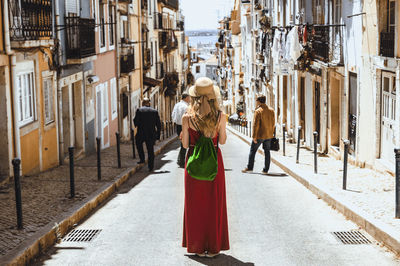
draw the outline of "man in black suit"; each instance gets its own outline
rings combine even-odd
[[[148,155],[148,165],[149,171],[152,171],[154,167],[154,147],[155,141],[160,139],[161,124],[159,115],[157,110],[150,107],[150,101],[148,98],[144,98],[142,102],[142,107],[137,110],[134,120],[134,124],[137,128],[136,141],[137,148],[140,160],[138,163],[144,163],[145,157],[143,147],[143,142],[145,142],[147,147]]]

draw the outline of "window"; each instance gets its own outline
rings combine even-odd
[[[103,123],[107,123],[108,119],[108,100],[107,102],[108,96],[108,83],[104,83],[103,86],[103,94],[102,92],[103,98],[102,97],[103,103],[103,115],[104,115],[103,119]]]
[[[110,80],[111,96],[111,102],[112,120],[114,120],[117,116],[117,92],[116,79],[114,78]]]
[[[388,8],[388,32],[393,33],[395,32],[396,19],[395,18],[395,2],[394,0],[390,0],[388,4],[389,5]]]
[[[34,75],[33,71],[29,72],[21,73],[17,75],[17,89],[19,101],[19,125],[22,126],[34,121],[35,119],[35,110],[34,87]]]
[[[323,0],[313,0],[313,22],[314,24],[318,24],[323,25],[324,23],[324,5]]]
[[[50,78],[45,78],[43,81],[43,85],[44,109],[44,113],[45,123],[46,125],[52,122],[54,122],[54,109],[53,85],[53,80],[50,76]]]
[[[150,60],[151,62],[151,66],[153,66],[153,42],[151,42],[151,56]]]
[[[127,16],[121,16],[120,19],[121,19],[121,23],[122,27],[120,27],[120,35],[121,39],[129,39],[128,25]]]
[[[100,39],[99,37],[100,43],[100,48],[105,47],[105,21],[104,8],[104,4],[102,4],[102,0],[99,0],[99,29]]]
[[[114,22],[115,24],[114,17],[114,7],[110,5],[109,8],[108,12],[109,18],[109,46],[114,46]]]
[[[65,11],[68,16],[77,16],[79,13],[80,8],[79,1],[75,0],[66,0],[65,3]]]

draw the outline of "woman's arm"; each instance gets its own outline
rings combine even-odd
[[[218,140],[220,144],[225,144],[226,142],[227,137],[226,130],[226,115],[222,112],[221,112],[220,116],[219,129],[219,133],[218,131],[219,136],[219,140]]]
[[[182,118],[182,126],[181,139],[182,145],[186,150],[189,146],[189,115],[185,114]]]

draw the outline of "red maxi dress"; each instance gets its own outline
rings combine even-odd
[[[225,171],[221,152],[218,148],[218,173],[213,181],[205,181],[192,178],[185,169],[185,200],[183,230],[183,241],[182,246],[187,248],[188,253],[203,253],[207,251],[214,254],[218,253],[222,250],[229,250],[229,245],[228,226],[226,200],[225,179]],[[193,151],[193,147],[201,134],[189,127],[190,143],[188,154],[189,156]],[[217,145],[217,135],[213,140],[214,144]]]

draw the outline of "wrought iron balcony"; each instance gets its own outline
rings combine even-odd
[[[76,17],[65,17],[66,33],[66,55],[68,59],[80,59],[92,56],[96,54],[95,45],[95,20],[91,19]]]
[[[163,62],[157,62],[156,65],[156,79],[163,79],[165,74],[164,71],[164,66]]]
[[[321,61],[325,63],[336,65],[343,65],[343,25],[316,25],[313,27],[312,42],[312,52],[313,58]]]
[[[169,13],[155,13],[154,16],[154,29],[163,30],[179,30],[178,25],[173,16],[168,14]]]
[[[159,32],[159,46],[162,50],[163,48],[165,53],[166,51],[167,53],[178,48],[178,43],[177,39],[175,35],[172,31],[161,31],[163,32]]]
[[[177,23],[177,30],[180,31],[184,31],[185,30],[184,25],[184,21],[180,20],[178,20]]]
[[[395,35],[393,32],[381,32],[380,35],[380,54],[381,56],[390,57],[394,57],[394,53]]]
[[[169,72],[165,73],[165,76],[163,84],[164,85],[165,93],[166,96],[175,96],[177,92],[179,81],[179,76],[177,72],[175,71],[173,72]]]
[[[149,70],[151,67],[151,50],[149,48],[145,48],[143,51],[143,69],[145,70]]]
[[[129,74],[131,72],[135,69],[135,52],[134,47],[122,47],[121,51],[120,64],[121,73],[125,74]]]
[[[34,40],[49,39],[53,36],[52,27],[53,22],[52,11],[52,0],[8,0],[9,10],[9,22],[10,36],[12,41],[23,41]]]
[[[163,3],[166,7],[176,10],[180,9],[179,8],[179,1],[177,0],[159,0],[159,2]]]

